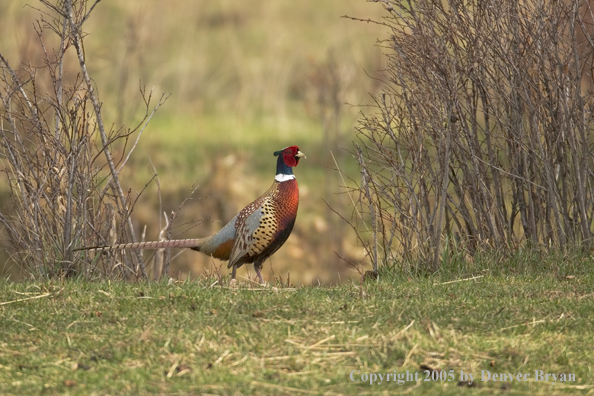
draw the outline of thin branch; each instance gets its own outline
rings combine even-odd
[[[93,87],[91,79],[88,73],[81,44],[79,26],[74,23],[72,12],[72,0],[66,0],[67,14],[70,25],[73,42],[78,58],[80,66],[94,109],[96,120],[99,130],[105,156],[113,179],[112,182],[114,186],[123,210],[127,213],[126,199],[120,184],[117,172],[114,165],[111,152],[107,146],[108,142],[107,136],[105,130],[101,113],[101,105],[98,100]],[[135,251],[136,256],[140,267],[142,278],[148,279],[145,266],[140,251]],[[133,243],[137,242],[137,240],[131,218],[125,215],[123,217],[127,217],[128,229]]]

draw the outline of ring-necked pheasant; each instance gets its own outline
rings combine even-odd
[[[261,273],[263,262],[278,250],[288,238],[293,228],[296,218],[299,198],[297,182],[291,168],[298,165],[300,159],[306,157],[297,146],[290,146],[273,154],[277,157],[276,177],[273,184],[264,194],[247,206],[217,233],[205,238],[132,243],[79,249],[77,250],[111,250],[134,249],[189,248],[222,260],[229,260],[228,268],[232,268],[231,280],[235,279],[237,268],[247,263],[253,263],[260,283],[264,283]]]

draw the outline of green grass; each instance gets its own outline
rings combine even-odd
[[[299,172],[314,178],[316,183],[323,184],[324,169],[321,165],[332,166],[331,157],[322,161],[319,155],[322,135],[319,124],[304,117],[292,118],[283,132],[279,133],[275,120],[259,117],[255,119],[242,120],[236,116],[178,116],[173,119],[166,116],[156,118],[149,126],[130,165],[130,170],[134,172],[140,187],[154,174],[150,162],[154,164],[162,180],[168,183],[168,187],[187,189],[197,180],[203,180],[208,176],[210,163],[213,159],[233,155],[246,160],[244,165],[248,173],[263,178],[267,189],[274,174],[275,166],[273,152],[290,145],[298,144],[308,155],[307,166],[299,167]],[[356,172],[356,168],[351,166],[350,173]],[[168,136],[165,143],[163,136]],[[313,166],[308,163],[313,161]]]
[[[214,277],[174,284],[87,283],[80,281],[33,283],[0,282],[1,301],[0,310],[0,394],[250,394],[267,395],[290,394],[369,394],[406,391],[410,394],[495,394],[506,388],[505,394],[547,395],[584,393],[594,391],[592,346],[594,342],[594,261],[590,258],[551,256],[537,260],[525,255],[495,263],[492,259],[478,259],[473,269],[450,266],[434,276],[409,276],[382,271],[379,281],[357,282],[334,287],[264,288],[243,284],[237,289],[222,288]],[[458,387],[460,371],[480,376],[482,369],[495,373],[530,374],[527,382],[475,382],[474,388]],[[349,380],[351,371],[357,380],[365,373],[419,373],[419,382],[371,384]],[[454,381],[426,381],[421,364],[437,370],[454,370]],[[557,374],[574,373],[576,382],[535,381],[535,370]]]

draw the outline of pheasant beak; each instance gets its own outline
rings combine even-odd
[[[295,156],[297,157],[306,159],[306,155],[300,151],[299,150]]]

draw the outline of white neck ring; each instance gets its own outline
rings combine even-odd
[[[289,175],[285,174],[278,174],[275,176],[275,180],[278,182],[282,182],[295,179],[295,176],[292,174]]]

